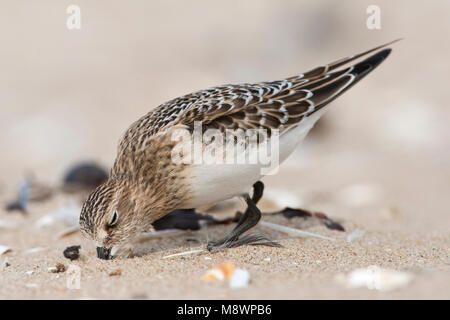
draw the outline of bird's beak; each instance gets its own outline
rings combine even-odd
[[[111,248],[99,247],[97,247],[97,254],[98,258],[106,260],[112,259],[111,250]]]

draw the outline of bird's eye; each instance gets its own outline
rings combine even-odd
[[[118,219],[118,215],[117,211],[114,211],[108,223],[108,227],[112,227],[117,223]]]

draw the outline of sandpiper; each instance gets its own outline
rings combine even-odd
[[[225,85],[196,92],[174,99],[159,106],[132,124],[121,139],[118,149],[118,153],[108,180],[91,193],[83,206],[80,217],[80,227],[84,235],[95,241],[99,258],[110,259],[127,243],[131,243],[143,232],[153,230],[152,223],[175,209],[193,208],[222,201],[236,196],[243,197],[247,205],[247,209],[233,230],[221,240],[206,244],[210,251],[239,241],[241,234],[256,225],[262,215],[255,203],[262,196],[263,186],[259,180],[264,174],[261,163],[209,163],[182,161],[174,161],[174,150],[179,148],[180,139],[174,139],[174,131],[185,130],[193,134],[195,123],[202,123],[202,133],[210,129],[223,133],[230,129],[239,130],[262,129],[277,133],[279,163],[283,162],[294,150],[325,111],[328,104],[355,84],[383,61],[390,53],[392,49],[386,48],[391,42],[356,55],[350,56],[302,74],[281,80],[249,84]],[[350,62],[371,54],[367,59],[347,67]],[[200,152],[208,148],[208,144],[202,144]],[[253,185],[253,197],[248,196]],[[273,241],[264,243],[276,245]],[[260,144],[261,140],[256,140],[256,145]],[[233,138],[232,144],[238,144]]]

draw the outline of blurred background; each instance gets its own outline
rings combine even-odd
[[[3,0],[0,15],[0,143],[2,154],[0,161],[0,199],[7,199],[16,194],[21,180],[30,173],[49,184],[58,184],[67,168],[80,161],[94,160],[107,168],[114,162],[117,144],[122,134],[131,123],[161,103],[190,92],[222,84],[282,79],[398,38],[405,38],[392,46],[393,52],[381,66],[351,90],[336,100],[299,149],[282,167],[278,175],[264,178],[268,188],[288,188],[302,196],[305,204],[341,218],[377,225],[385,223],[372,217],[388,207],[401,212],[404,222],[399,228],[409,232],[448,232],[450,226],[447,203],[450,190],[450,96],[449,84],[450,58],[450,1],[442,1],[312,1],[289,0],[277,1],[198,1],[137,1],[86,0],[30,1]],[[66,10],[73,3],[81,8],[81,30],[70,30],[65,26],[69,15]],[[381,29],[370,30],[365,23],[370,15],[365,11],[369,5],[377,5],[381,11]]]
[[[446,1],[435,1],[426,5],[409,1],[280,1],[150,1],[80,1],[76,3],[81,8],[81,30],[68,30],[66,8],[74,1],[41,1],[37,2],[3,1],[0,16],[0,34],[2,41],[0,52],[1,160],[1,190],[17,187],[17,183],[29,171],[53,184],[74,161],[93,159],[109,167],[113,162],[119,137],[130,124],[156,106],[172,98],[197,90],[221,84],[273,80],[293,75],[400,37],[405,39],[393,46],[394,52],[383,65],[349,92],[337,100],[315,130],[323,126],[323,134],[313,144],[302,149],[285,164],[304,167],[303,174],[317,177],[319,184],[338,183],[315,173],[319,171],[338,171],[340,179],[367,178],[358,175],[371,175],[411,192],[414,210],[447,210],[444,205],[450,182],[450,117],[448,79],[450,48],[450,4]],[[366,25],[368,5],[377,4],[381,11],[381,30],[369,30]]]

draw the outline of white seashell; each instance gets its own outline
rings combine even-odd
[[[346,275],[340,275],[336,276],[336,280],[349,288],[365,287],[372,290],[389,291],[405,286],[412,280],[412,275],[401,271],[383,269],[375,265],[365,268],[357,269]]]
[[[7,229],[15,229],[17,226],[17,224],[10,221],[4,220],[0,220],[0,228]]]
[[[210,281],[214,280],[223,281],[225,278],[223,271],[217,268],[216,268],[208,270],[203,276],[202,279],[205,281]]]
[[[231,277],[229,281],[229,286],[232,288],[243,288],[248,286],[250,279],[250,275],[248,271],[243,269],[236,269]]]
[[[74,227],[79,225],[79,218],[81,210],[81,207],[75,202],[73,201],[68,203],[59,209],[55,214],[57,218],[68,226],[72,226]]]
[[[0,245],[0,255],[4,254],[8,252],[11,252],[12,250],[12,248],[7,246]]]
[[[80,230],[79,227],[80,226],[72,226],[74,227],[70,227],[58,233],[56,237],[58,239],[60,239],[78,232]]]
[[[272,211],[281,210],[287,207],[296,208],[302,207],[304,203],[300,197],[296,193],[283,189],[268,189],[264,191],[264,195],[258,204],[261,209],[265,211]]]
[[[28,254],[31,254],[39,252],[45,251],[49,249],[48,247],[36,247],[29,249],[24,253]]]
[[[78,226],[80,211],[81,213],[81,207],[77,203],[73,202],[69,202],[61,207],[56,211],[50,214],[46,215],[42,217],[35,223],[36,227],[40,228],[50,226],[58,221],[62,222],[68,226],[74,227]]]
[[[346,239],[349,243],[350,242],[360,239],[365,235],[365,231],[360,229],[355,229],[353,232],[348,235],[347,235]]]
[[[52,215],[46,215],[44,216],[43,216],[35,222],[35,226],[39,228],[41,228],[49,226],[55,223],[56,222],[56,218]]]
[[[339,200],[343,203],[348,206],[355,207],[359,207],[371,205],[375,204],[380,201],[383,195],[382,189],[379,186],[372,183],[361,183],[348,186],[338,192],[337,196]]]

